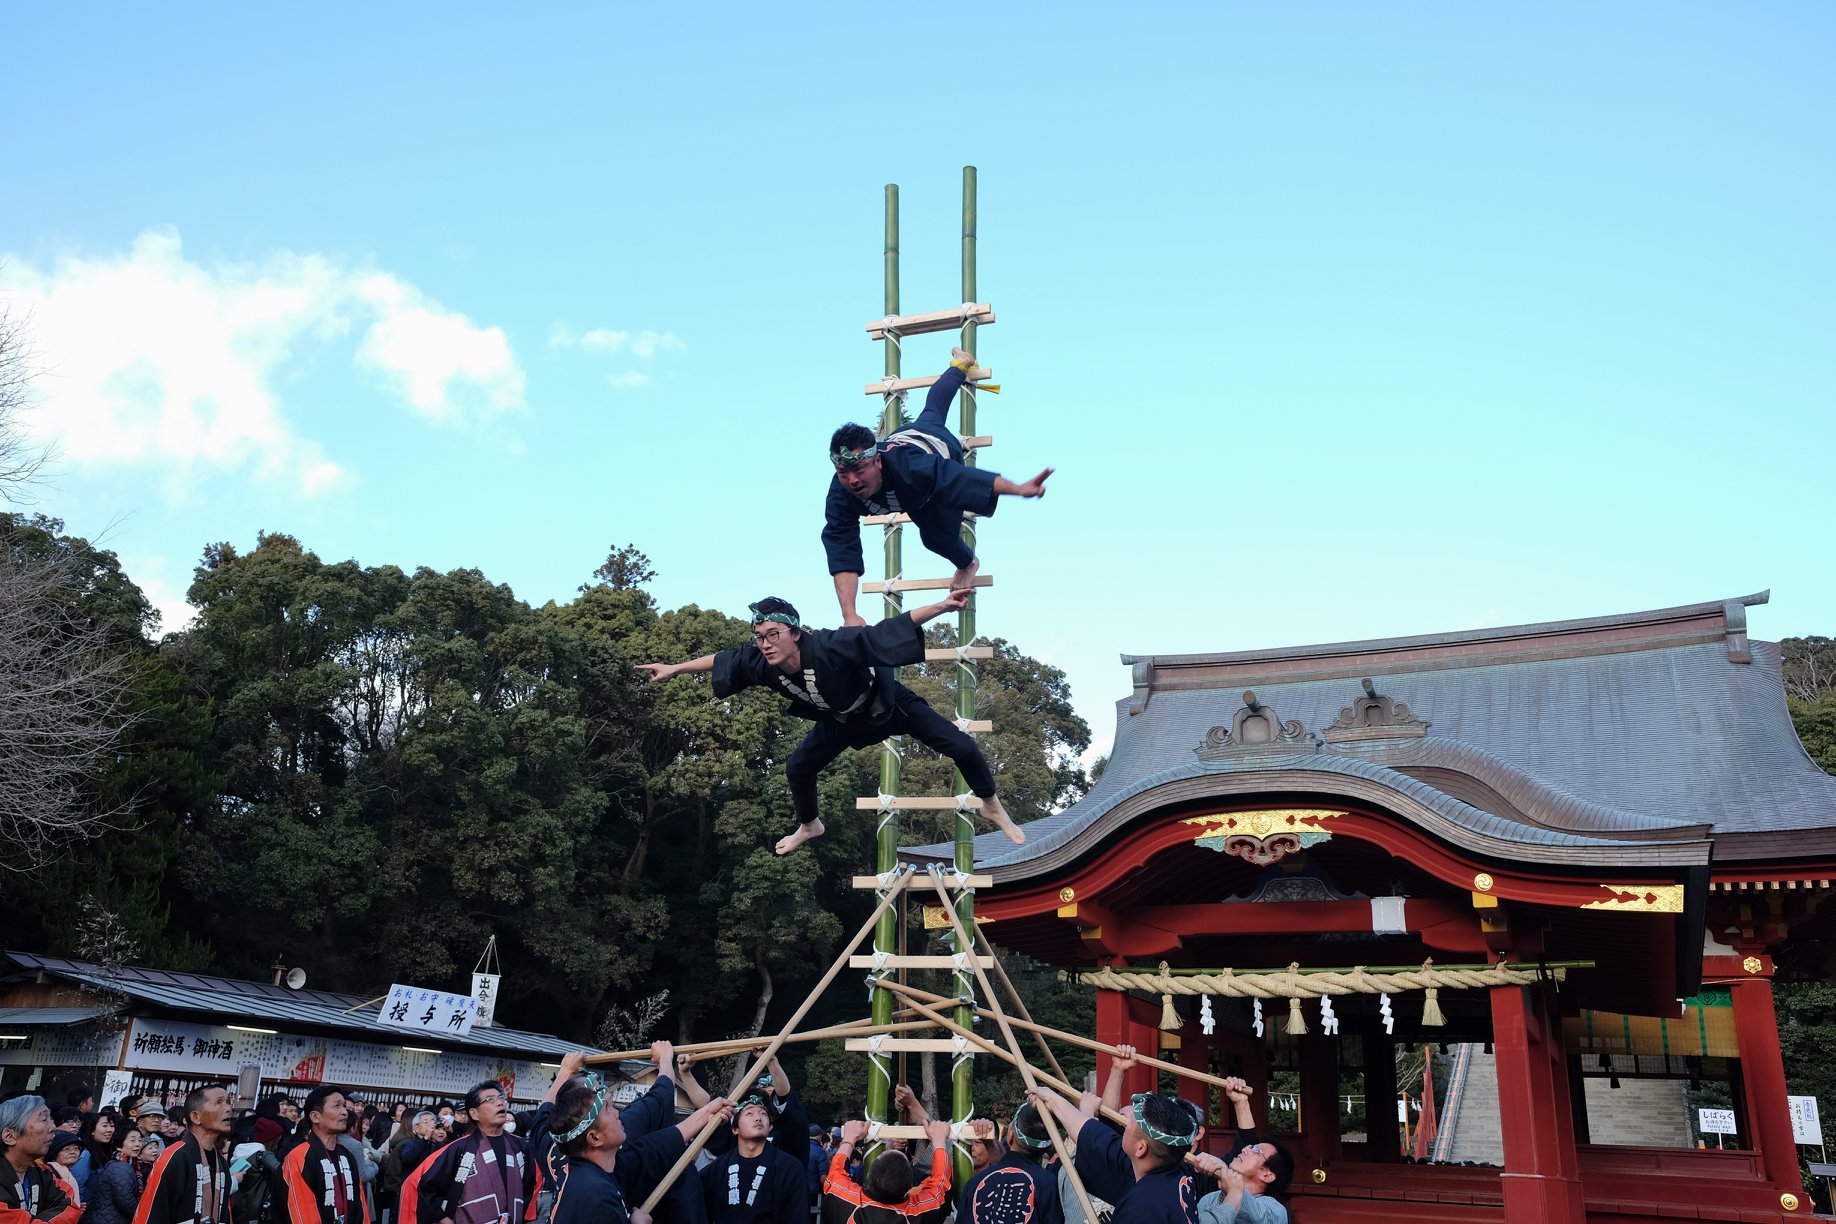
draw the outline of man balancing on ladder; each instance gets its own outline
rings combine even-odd
[[[714,695],[722,698],[753,685],[777,688],[792,699],[786,711],[815,722],[787,763],[787,776],[799,827],[776,843],[777,854],[787,854],[826,831],[817,814],[817,781],[820,771],[844,751],[875,745],[895,735],[910,735],[953,760],[974,794],[982,800],[981,811],[1016,845],[1025,837],[998,800],[992,770],[972,738],[932,710],[922,699],[892,678],[889,668],[920,663],[924,657],[923,624],[948,612],[960,611],[967,604],[967,591],[954,591],[944,600],[874,624],[830,630],[804,629],[793,605],[771,597],[751,605],[754,644],[676,664],[638,664],[655,683],[685,672],[712,672]]]
[[[992,516],[1000,495],[1040,498],[1053,469],[1047,468],[1025,484],[1016,484],[990,471],[964,466],[962,441],[946,426],[949,404],[974,364],[974,355],[955,347],[951,364],[929,391],[919,419],[879,442],[866,426],[846,424],[831,436],[830,459],[836,471],[827,496],[822,537],[845,627],[859,627],[866,623],[855,608],[864,565],[858,523],[863,516],[903,512],[910,516],[926,549],[956,565],[950,589],[969,591],[980,563],[960,535],[965,510]]]

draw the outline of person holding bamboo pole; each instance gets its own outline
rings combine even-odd
[[[675,1126],[659,1129],[629,1143],[619,1112],[610,1102],[611,1084],[592,1071],[569,1079],[558,1092],[548,1124],[553,1141],[566,1157],[566,1171],[553,1209],[552,1224],[633,1224],[627,1196],[655,1187],[687,1149],[688,1141],[714,1119],[731,1116],[733,1102],[716,1096]]]
[[[1043,1163],[1054,1147],[1038,1109],[1030,1102],[1024,1102],[1016,1112],[1008,1130],[1006,1148],[981,1165],[965,1185],[959,1199],[957,1224],[1063,1224],[1064,1217],[1057,1179]]]
[[[1230,1077],[1223,1091],[1232,1104],[1238,1133],[1232,1149],[1223,1159],[1205,1153],[1194,1157],[1195,1166],[1202,1174],[1216,1179],[1220,1187],[1200,1200],[1199,1208],[1202,1224],[1233,1224],[1240,1219],[1250,1224],[1287,1224],[1287,1210],[1274,1196],[1285,1192],[1293,1173],[1293,1161],[1284,1148],[1258,1131],[1249,1103],[1252,1091],[1243,1079]]]
[[[649,663],[637,665],[655,683],[686,673],[712,672],[714,696],[723,698],[752,685],[778,690],[791,699],[787,712],[815,723],[785,765],[798,828],[776,842],[776,853],[784,856],[825,832],[817,810],[817,783],[821,770],[844,752],[881,743],[892,736],[909,735],[952,759],[981,805],[981,812],[1014,843],[1023,843],[1024,835],[997,799],[993,770],[973,739],[892,678],[889,669],[924,661],[924,623],[967,606],[967,592],[953,592],[944,600],[868,626],[826,630],[805,630],[794,605],[773,596],[751,605],[753,644],[677,664]]]
[[[826,497],[823,543],[845,626],[866,625],[855,607],[864,566],[859,523],[861,517],[902,512],[910,516],[926,549],[955,565],[951,590],[970,591],[980,563],[962,536],[963,514],[993,515],[1000,496],[1043,497],[1050,467],[1021,485],[986,469],[965,466],[962,440],[946,425],[949,406],[975,362],[974,355],[955,347],[950,365],[928,391],[924,410],[916,420],[880,441],[867,426],[852,422],[837,429],[830,439],[830,460],[835,472]]]
[[[831,1160],[828,1175],[824,1178],[820,1224],[941,1224],[948,1213],[951,1172],[950,1124],[934,1120],[925,1125],[932,1148],[930,1174],[914,1187],[912,1163],[901,1152],[886,1150],[871,1165],[858,1183],[846,1172],[852,1153],[869,1134],[869,1123],[858,1119],[843,1123],[842,1140]]]
[[[1112,1224],[1199,1224],[1195,1181],[1183,1164],[1197,1133],[1194,1118],[1178,1098],[1146,1093],[1135,1094],[1130,1103],[1127,1125],[1120,1136],[1095,1118],[1101,1103],[1097,1094],[1083,1093],[1076,1106],[1053,1090],[1032,1087],[1027,1094],[1037,1108],[1050,1109],[1075,1146],[1076,1170],[1090,1192],[1115,1205]]]

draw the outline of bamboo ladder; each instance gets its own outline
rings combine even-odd
[[[976,269],[977,219],[975,166],[963,169],[960,307],[910,315],[900,314],[899,186],[885,186],[884,318],[867,323],[868,338],[884,342],[884,379],[863,388],[882,397],[881,437],[899,429],[905,393],[934,384],[937,376],[903,378],[901,338],[960,329],[962,348],[975,353],[978,326],[995,322],[993,309],[977,300]],[[882,750],[879,796],[857,799],[857,808],[878,813],[875,876],[855,877],[856,888],[881,889],[898,866],[900,811],[955,810],[954,871],[943,874],[944,887],[953,890],[958,923],[946,938],[957,944],[962,930],[975,930],[973,887],[991,882],[973,875],[974,807],[956,797],[900,797],[903,746],[899,737],[888,740]],[[907,955],[903,950],[904,906],[883,911],[874,932],[872,956],[851,956],[851,966],[870,969],[871,1021],[878,1026],[892,1020],[894,995],[876,984],[893,975],[902,984],[905,969],[952,969],[953,996],[968,1001],[955,1008],[954,1020],[966,1028],[973,1020],[976,971],[994,967],[993,957],[958,945],[955,957]],[[889,1125],[894,1053],[943,1050],[952,1053],[951,1120],[959,1130],[972,1111],[972,1050],[953,1039],[882,1035],[848,1039],[848,1048],[869,1052],[867,1118],[881,1123],[868,1155],[878,1155],[881,1139],[899,1136],[922,1137],[922,1128]],[[977,634],[974,592],[968,606],[958,614],[957,649],[926,649],[926,662],[956,661],[956,724],[969,734],[992,730],[992,723],[974,718],[977,683],[975,660],[993,657],[992,647],[970,646]],[[886,618],[903,614],[904,591],[947,590],[950,579],[908,579],[903,572],[901,533],[910,516],[900,513],[865,518],[884,529],[885,581],[863,583],[862,592],[882,594]],[[976,383],[991,377],[989,369],[972,369],[959,396],[960,430],[967,465],[975,466],[978,452],[994,440],[976,433]],[[967,1151],[960,1144],[954,1149],[959,1180],[969,1174]],[[976,546],[975,517],[967,517],[962,539]],[[993,577],[977,573],[975,588],[993,586]],[[958,796],[968,787],[959,771],[954,778]]]

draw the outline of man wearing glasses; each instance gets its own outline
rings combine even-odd
[[[533,1217],[541,1176],[523,1138],[508,1131],[509,1104],[502,1086],[495,1080],[478,1083],[466,1095],[463,1106],[474,1127],[469,1134],[442,1147],[421,1170],[416,1218],[424,1224],[518,1224]]]
[[[1225,1080],[1224,1094],[1232,1102],[1238,1133],[1233,1150],[1223,1159],[1203,1153],[1194,1157],[1194,1164],[1200,1173],[1216,1179],[1220,1188],[1204,1196],[1199,1205],[1201,1224],[1287,1224],[1288,1212],[1274,1196],[1285,1192],[1294,1170],[1290,1156],[1277,1144],[1261,1136],[1256,1127],[1248,1103],[1252,1091],[1243,1079],[1232,1077]]]
[[[966,607],[967,591],[952,591],[944,600],[874,624],[831,630],[804,629],[793,605],[774,596],[751,605],[754,644],[676,664],[638,664],[655,683],[683,673],[712,672],[714,696],[723,698],[752,685],[776,688],[791,699],[786,711],[815,723],[787,762],[787,777],[799,828],[776,842],[776,854],[786,855],[826,831],[817,814],[817,779],[822,769],[845,751],[872,746],[893,736],[910,735],[953,760],[981,805],[981,812],[1017,845],[1025,836],[1000,804],[991,767],[970,736],[939,715],[918,696],[893,679],[889,669],[923,661],[925,622]]]

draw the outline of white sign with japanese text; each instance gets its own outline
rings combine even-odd
[[[1795,1143],[1799,1145],[1819,1146],[1823,1144],[1818,1104],[1816,1096],[1788,1096],[1788,1102]]]
[[[1727,1109],[1699,1108],[1699,1131],[1704,1134],[1733,1135],[1738,1133],[1734,1111]]]
[[[472,976],[472,996],[476,1004],[476,1013],[475,1024],[480,1027],[491,1027],[493,1023],[494,1009],[501,975],[475,972]]]
[[[394,983],[378,1014],[377,1022],[386,1027],[409,1032],[433,1035],[465,1035],[470,1033],[477,1016],[477,1000],[472,997],[399,984]]]

